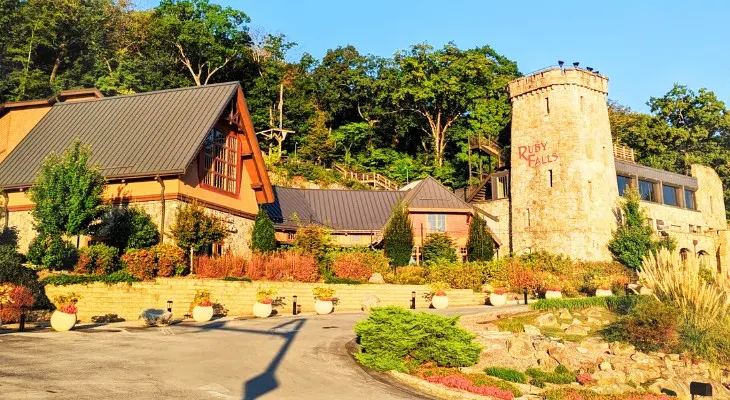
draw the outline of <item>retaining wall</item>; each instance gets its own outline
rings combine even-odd
[[[168,278],[159,278],[155,281],[109,285],[98,283],[83,285],[53,286],[47,284],[46,293],[50,299],[58,295],[73,292],[81,296],[77,305],[79,321],[89,322],[92,316],[115,314],[127,320],[136,320],[141,310],[148,308],[166,309],[168,300],[173,301],[173,314],[179,317],[189,312],[196,290],[210,289],[212,300],[226,308],[229,316],[251,315],[257,288],[262,285],[275,287],[279,290],[278,296],[284,297],[285,306],[278,308],[279,313],[292,314],[292,296],[297,295],[302,312],[314,312],[313,288],[323,284],[291,282],[232,282],[214,279]],[[327,285],[336,289],[335,297],[339,299],[339,304],[335,307],[335,311],[360,311],[362,298],[367,295],[375,295],[379,297],[382,305],[394,305],[410,307],[411,292],[416,291],[416,308],[421,309],[428,308],[429,304],[423,296],[428,290],[427,285],[362,284],[364,285]],[[464,306],[484,304],[485,294],[473,293],[471,289],[448,290],[450,306]]]

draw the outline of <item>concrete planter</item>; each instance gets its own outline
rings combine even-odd
[[[267,318],[271,315],[273,310],[272,308],[272,304],[270,303],[267,304],[263,303],[256,302],[253,307],[253,315],[259,318]]]
[[[549,290],[545,292],[545,299],[559,299],[563,297],[561,291],[557,291]]]
[[[597,289],[595,293],[595,296],[598,297],[608,297],[613,295],[613,292],[609,289]]]
[[[192,314],[193,319],[197,322],[206,322],[211,320],[214,314],[213,306],[194,306]]]
[[[493,306],[502,306],[506,304],[507,299],[505,294],[499,294],[492,293],[489,297],[490,304]]]
[[[330,300],[327,301],[323,300],[316,300],[315,303],[315,310],[317,314],[322,315],[328,314],[332,313],[333,309],[333,302]]]
[[[444,309],[448,307],[449,301],[448,297],[444,295],[445,296],[441,296],[435,295],[433,297],[432,295],[431,303],[435,309]]]
[[[51,326],[54,330],[59,332],[68,331],[72,329],[75,325],[77,321],[76,314],[69,314],[59,311],[54,311],[52,315],[50,320]]]

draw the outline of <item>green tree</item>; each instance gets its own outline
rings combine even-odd
[[[276,242],[274,224],[264,209],[260,208],[255,220],[252,232],[252,249],[255,251],[259,251],[264,252],[274,250],[276,247]]]
[[[123,252],[129,249],[133,249],[148,248],[157,244],[160,240],[160,234],[157,226],[143,209],[135,207],[128,208],[113,208],[103,216],[100,226],[96,227],[95,231],[95,235],[106,237],[108,244],[119,249]]]
[[[652,231],[646,220],[646,217],[640,205],[638,192],[633,189],[628,189],[621,207],[622,215],[622,220],[608,246],[617,261],[633,269],[639,269],[641,265],[642,260],[655,246],[652,236]]]
[[[52,153],[45,158],[35,182],[29,191],[30,198],[35,205],[31,213],[35,221],[37,230],[41,233],[50,236],[68,235],[77,237],[78,247],[78,236],[87,232],[92,222],[103,214],[105,209],[102,197],[105,185],[105,180],[98,167],[90,165],[91,151],[89,147],[85,147],[78,141],[74,141],[70,147],[60,156]]]
[[[486,223],[479,213],[475,213],[469,228],[469,235],[467,245],[468,257],[469,261],[488,261],[493,259],[494,255],[494,244],[490,234],[489,234]]]
[[[192,203],[178,211],[173,224],[170,229],[171,235],[175,240],[177,245],[183,249],[189,251],[191,270],[193,274],[194,254],[200,254],[210,246],[223,240],[229,235],[227,228],[220,219],[210,215],[200,206],[196,203]]]
[[[409,217],[407,208],[402,202],[397,202],[394,207],[390,218],[386,225],[383,235],[383,241],[385,253],[389,259],[392,267],[404,266],[409,264],[414,244],[412,224]]]
[[[294,247],[302,251],[307,254],[313,255],[320,265],[325,261],[326,254],[331,242],[331,238],[329,230],[321,226],[309,224],[298,227],[294,239]]]
[[[450,262],[456,262],[457,257],[453,241],[449,235],[445,233],[431,233],[427,235],[423,245],[423,261],[425,262],[442,260]]]
[[[334,146],[330,130],[326,125],[326,116],[324,112],[320,111],[316,111],[314,115],[309,122],[309,129],[303,146],[301,150],[301,157],[305,159],[311,160],[316,164],[326,164],[332,157],[332,150]]]

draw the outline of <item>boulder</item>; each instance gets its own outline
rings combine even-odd
[[[571,325],[582,325],[582,322],[579,320],[574,318],[571,323]]]
[[[499,332],[499,328],[497,324],[491,322],[489,323],[484,324],[484,330],[490,332]]]
[[[573,317],[570,312],[566,309],[561,309],[559,312],[559,319],[571,320]]]
[[[590,351],[587,348],[583,347],[577,347],[576,350],[579,353],[584,354],[586,354]]]
[[[566,330],[565,328],[565,333],[569,335],[583,336],[587,336],[589,331],[589,329],[580,325],[570,325]]]
[[[372,295],[367,295],[362,298],[361,303],[361,310],[367,312],[368,312],[374,307],[378,306],[380,303],[380,298],[375,295],[370,294]]]
[[[550,313],[546,313],[539,316],[535,319],[535,323],[540,327],[552,326],[556,326],[558,324],[557,320],[554,315],[555,314]]]
[[[383,277],[381,273],[376,272],[372,274],[368,281],[370,282],[368,283],[379,284],[384,284],[385,282]]]
[[[612,366],[610,362],[606,361],[604,361],[599,364],[599,369],[602,371],[608,371],[612,370]]]
[[[547,351],[539,351],[536,355],[538,366],[541,370],[548,372],[552,372],[559,365],[557,361],[549,355]]]
[[[508,354],[512,357],[519,359],[526,359],[534,357],[535,350],[530,339],[528,335],[520,334],[521,335],[516,335],[508,339]]]
[[[625,344],[618,342],[612,342],[609,346],[611,353],[618,356],[629,356],[633,355],[636,351],[634,345]]]
[[[173,317],[172,313],[166,310],[160,309],[146,309],[140,312],[139,318],[145,326],[170,325]]]
[[[539,328],[536,327],[532,325],[524,325],[523,329],[525,333],[531,336],[541,336],[542,334]]]
[[[599,320],[593,317],[588,317],[586,321],[588,325],[602,325],[602,322]]]
[[[626,383],[626,376],[623,372],[614,370],[609,370],[605,371],[601,370],[594,373],[592,375],[598,386],[604,386],[621,385]]]

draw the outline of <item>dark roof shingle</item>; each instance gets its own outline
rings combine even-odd
[[[105,98],[94,100],[63,103],[56,103],[46,115],[17,146],[0,165],[0,188],[26,187],[32,185],[41,164],[46,155],[52,152],[60,154],[76,139],[92,148],[92,163],[98,163],[107,178],[137,177],[170,174],[183,174],[198,151],[205,137],[236,93],[239,85],[235,82]]]

